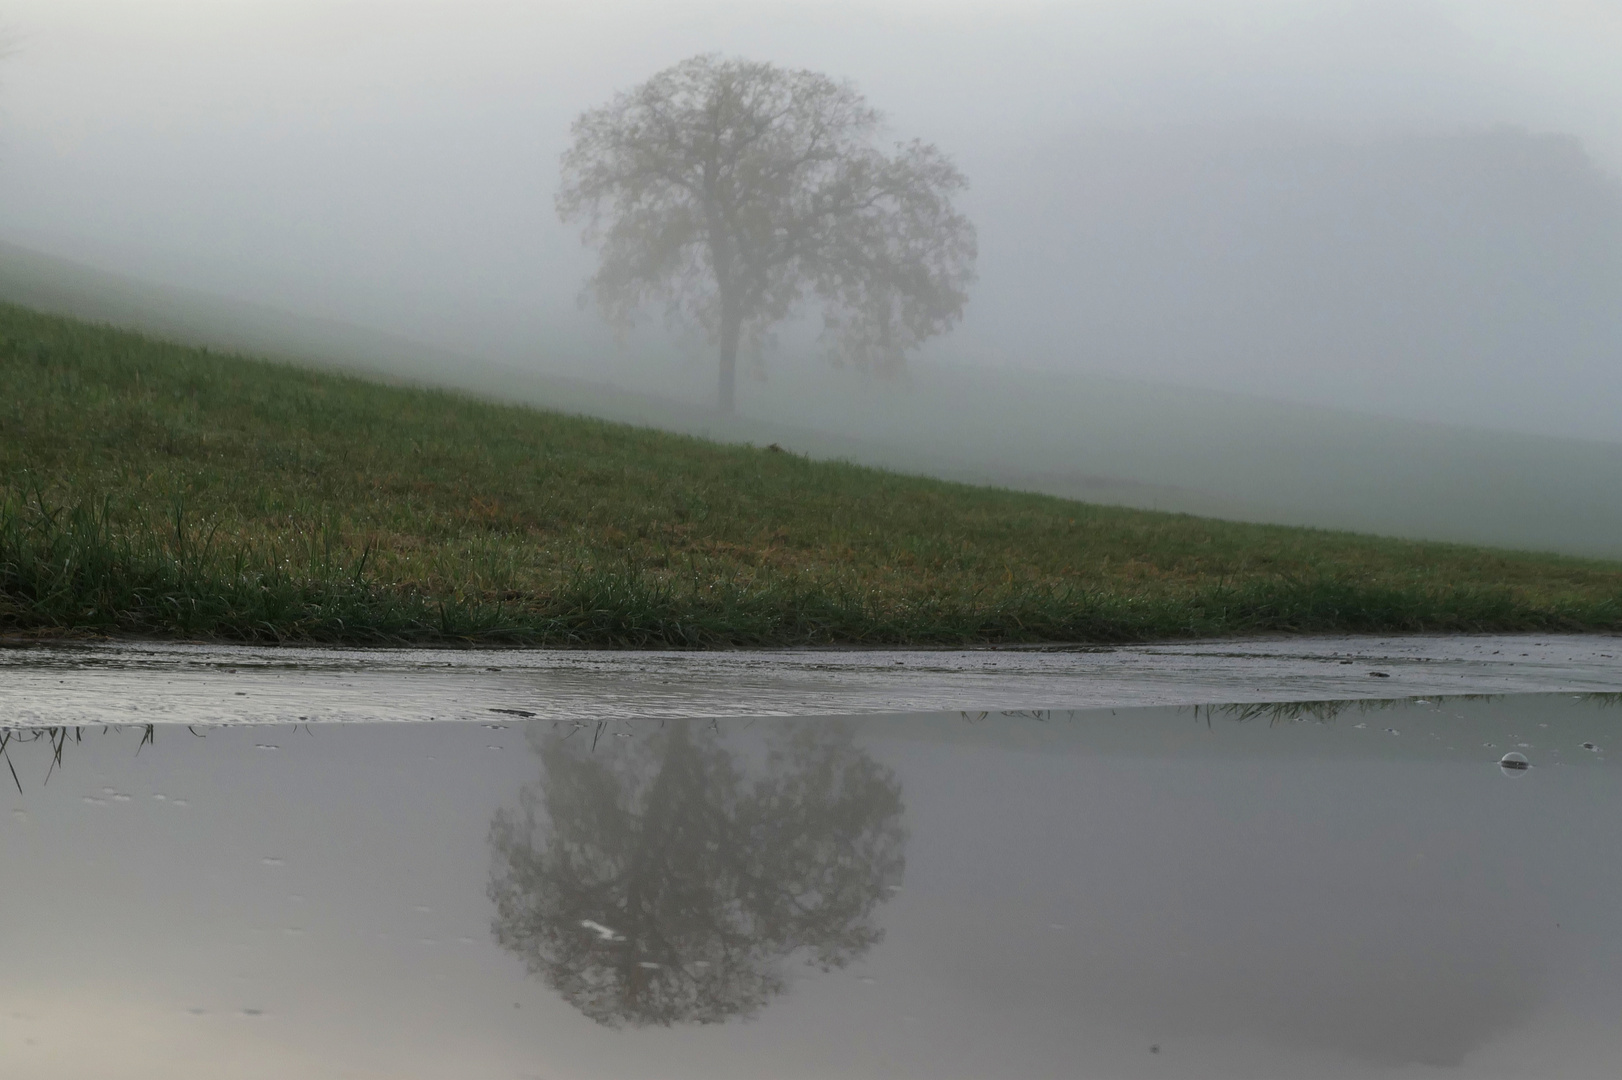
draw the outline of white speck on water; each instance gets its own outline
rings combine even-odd
[[[284,865],[284,860],[280,857],[272,857],[268,856],[261,859],[262,864],[268,866],[279,866]]]
[[[624,936],[611,928],[596,921],[587,919],[579,921],[580,926],[597,934],[600,940],[607,942],[624,940]]]
[[[259,743],[254,745],[256,750],[278,750],[280,749],[279,745]]]
[[[638,967],[641,968],[651,970],[658,970],[663,966],[659,963],[647,961],[638,962]]]

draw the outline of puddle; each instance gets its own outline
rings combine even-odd
[[[1622,1056],[1621,785],[1605,751],[1622,719],[1617,696],[1562,694],[1477,698],[850,717],[578,722],[504,718],[505,753],[489,753],[490,728],[464,723],[12,729],[1,769],[0,861],[6,914],[0,938],[0,1076],[57,1077],[912,1077],[1609,1076]]]

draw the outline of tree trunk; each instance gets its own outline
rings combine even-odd
[[[720,362],[718,396],[718,405],[721,412],[731,414],[735,412],[735,382],[737,343],[734,341],[729,344],[724,342],[720,351]]]
[[[733,316],[724,315],[722,321],[719,354],[720,365],[719,370],[718,407],[722,413],[730,415],[735,412],[736,363],[741,334],[740,320]]]

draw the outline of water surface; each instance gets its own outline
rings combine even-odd
[[[79,727],[9,731],[0,853],[5,918],[0,939],[0,1075],[19,1078],[498,1077],[1340,1077],[1611,1076],[1622,1059],[1622,793],[1609,752],[1622,738],[1622,709],[1611,696],[1562,694],[1284,705],[804,718],[575,722],[496,717],[482,723]],[[1506,774],[1497,761],[1514,749],[1533,767]]]
[[[1367,635],[1057,649],[642,651],[298,648],[135,642],[0,648],[0,725],[50,726],[91,723],[186,723],[489,719],[492,714],[562,720],[921,712],[968,709],[1035,709],[1401,697],[1434,694],[1622,691],[1622,638],[1600,635]]]

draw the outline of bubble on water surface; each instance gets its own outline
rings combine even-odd
[[[1499,762],[1501,771],[1507,776],[1519,776],[1531,767],[1529,761],[1525,755],[1515,751],[1511,751],[1503,756]]]

